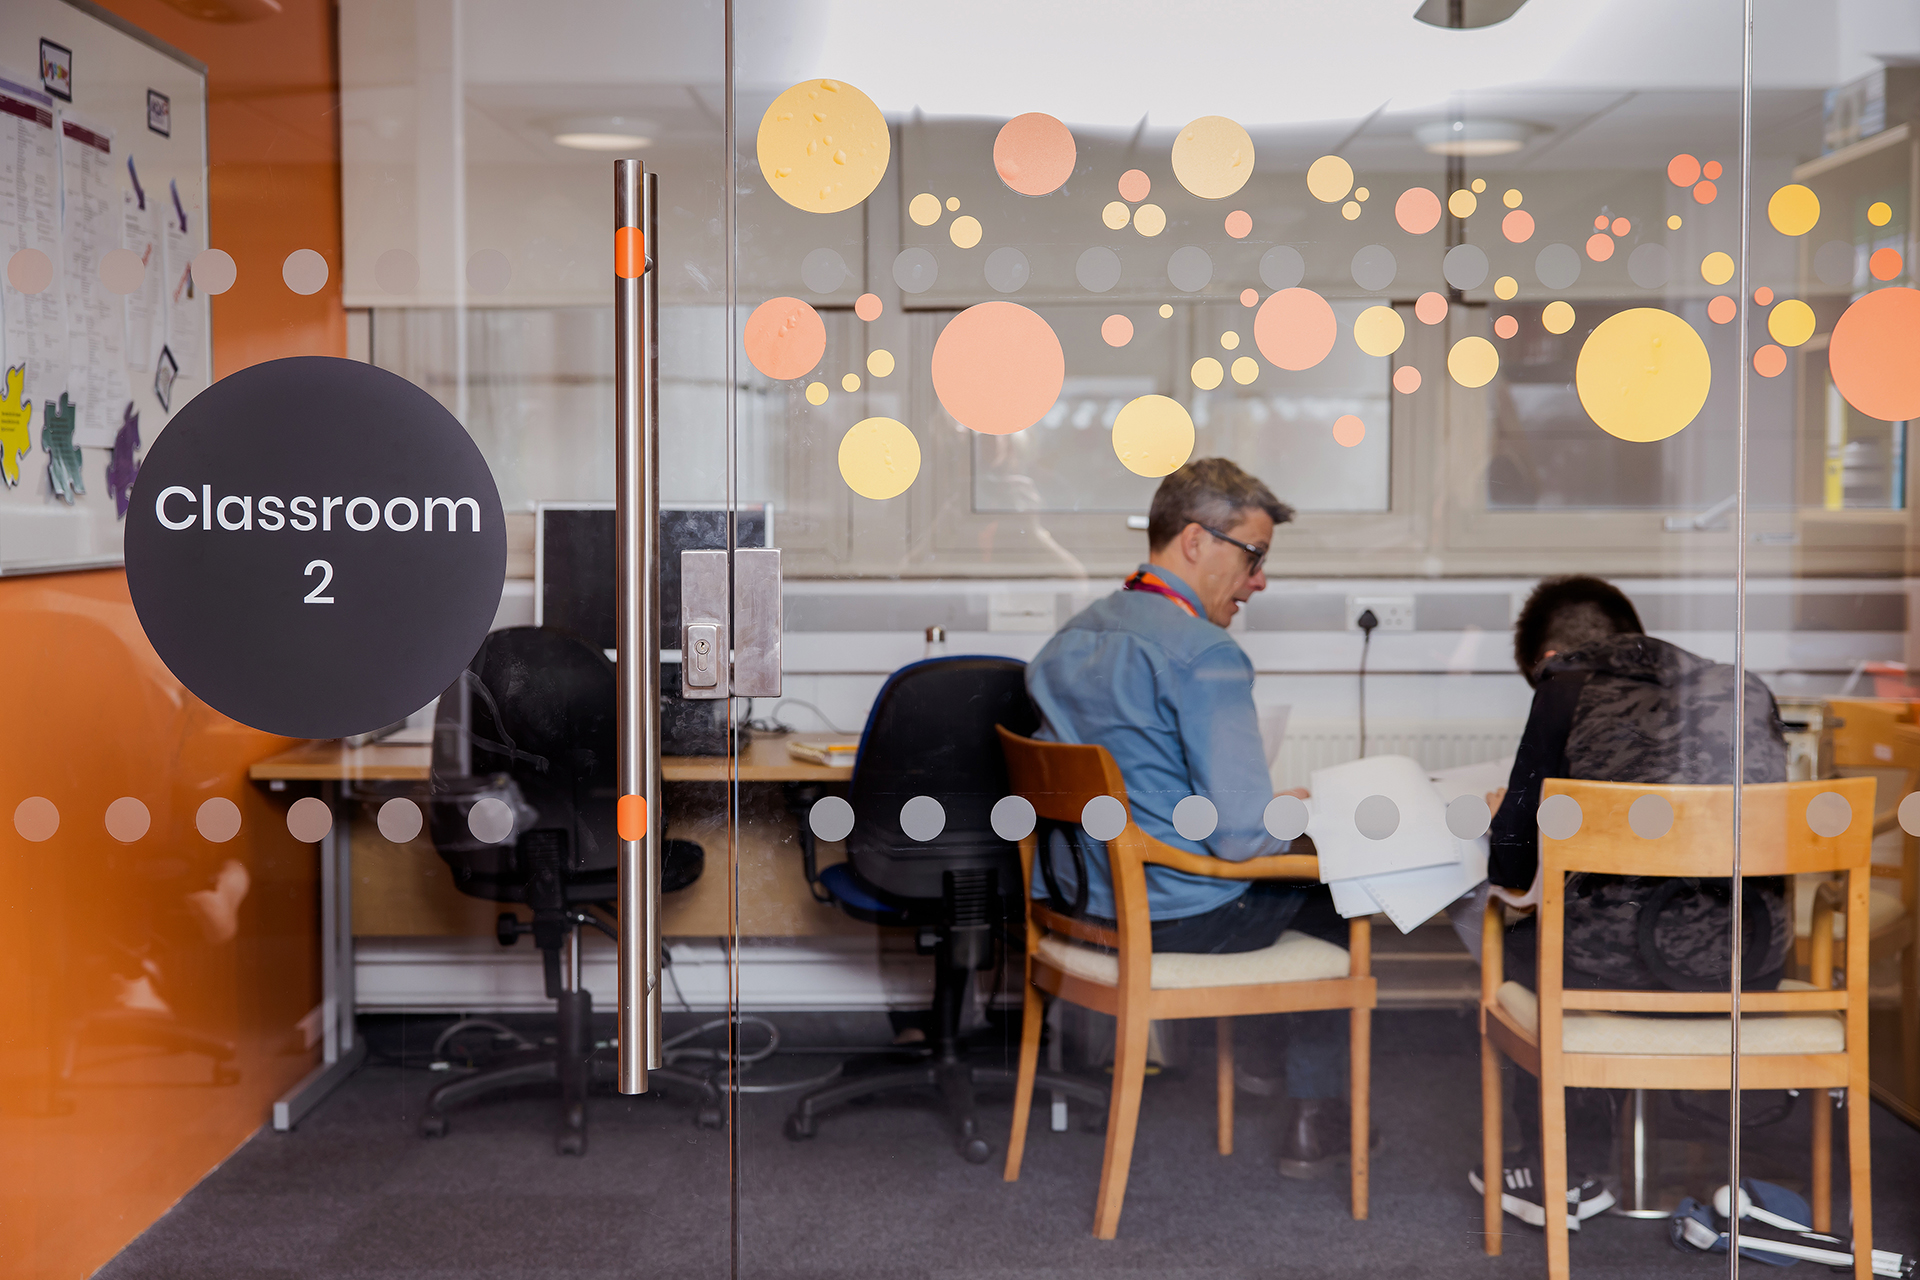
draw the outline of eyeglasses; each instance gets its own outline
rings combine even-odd
[[[1244,551],[1248,557],[1248,567],[1247,572],[1250,576],[1261,571],[1269,554],[1269,548],[1243,542],[1202,523],[1200,527],[1214,538],[1237,547]]]

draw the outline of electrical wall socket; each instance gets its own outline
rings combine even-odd
[[[1378,630],[1389,632],[1410,632],[1415,630],[1414,611],[1414,598],[1411,594],[1390,596],[1351,596],[1347,598],[1346,618],[1348,629],[1359,630],[1357,620],[1362,613],[1371,609],[1379,622]]]

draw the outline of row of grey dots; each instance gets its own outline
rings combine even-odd
[[[1829,790],[1810,799],[1803,816],[1812,832],[1824,838],[1837,838],[1852,825],[1852,807],[1844,797]],[[1483,797],[1469,794],[1457,797],[1445,807],[1448,831],[1460,840],[1475,840],[1488,832],[1493,814]],[[945,829],[945,809],[934,797],[922,795],[907,800],[900,812],[900,829],[919,843],[934,840]],[[1629,808],[1629,828],[1642,839],[1661,839],[1670,832],[1676,816],[1666,797],[1650,793],[1637,798]],[[1554,840],[1570,840],[1583,825],[1584,814],[1573,796],[1549,796],[1536,811],[1539,832]],[[1360,834],[1375,841],[1391,838],[1401,823],[1400,809],[1390,797],[1375,794],[1357,804],[1353,820]],[[1190,794],[1175,805],[1171,820],[1178,835],[1191,840],[1206,840],[1218,827],[1218,808],[1205,797]],[[820,840],[845,840],[855,824],[855,811],[846,799],[830,795],[813,804],[808,815],[809,827]],[[1097,796],[1084,806],[1079,824],[1094,840],[1111,841],[1124,832],[1127,816],[1125,805],[1113,796]],[[1274,838],[1292,840],[1304,835],[1310,818],[1307,806],[1300,798],[1284,794],[1271,800],[1262,814],[1265,828]],[[1016,842],[1033,833],[1037,820],[1032,804],[1018,796],[1007,796],[997,802],[989,815],[992,828],[1000,838]],[[1909,833],[1920,837],[1920,791],[1905,797],[1898,810],[1900,826]]]
[[[147,836],[153,824],[148,806],[136,797],[123,796],[108,804],[103,821],[108,834],[118,842],[131,844]],[[39,843],[52,838],[60,828],[61,816],[57,806],[47,797],[33,796],[20,801],[13,813],[14,830],[28,842]],[[383,838],[401,845],[418,837],[424,826],[424,815],[416,802],[402,796],[386,800],[377,812],[376,825]],[[495,797],[483,797],[469,810],[468,827],[475,838],[489,844],[499,844],[512,836],[516,817],[510,805]],[[216,796],[199,804],[193,824],[200,835],[212,843],[226,843],[238,834],[243,823],[240,809],[232,800]],[[333,828],[333,810],[323,801],[312,796],[300,798],[289,807],[286,819],[287,830],[297,840],[313,844],[325,838]]]
[[[149,267],[142,257],[129,248],[114,248],[103,254],[96,268],[100,283],[111,293],[125,296],[143,288]],[[489,248],[470,254],[463,271],[469,292],[486,295],[503,294],[513,279],[513,263],[503,251]],[[331,278],[328,259],[317,250],[302,248],[291,252],[281,263],[282,282],[294,293],[305,296],[320,292]],[[14,252],[7,261],[7,281],[21,293],[34,296],[52,286],[55,265],[45,252],[29,247]],[[230,254],[215,247],[196,254],[189,268],[195,288],[210,295],[226,293],[238,280],[238,266]],[[374,262],[374,280],[381,290],[393,294],[412,294],[418,289],[420,270],[417,258],[407,250],[389,249]]]

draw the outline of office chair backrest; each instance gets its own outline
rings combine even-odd
[[[430,832],[437,851],[454,870],[457,886],[472,895],[504,901],[523,901],[530,852],[555,848],[557,835],[565,841],[563,874],[580,888],[569,887],[569,900],[609,896],[602,883],[611,884],[617,860],[615,672],[604,656],[577,638],[551,629],[520,627],[493,632],[485,639],[466,672],[443,695],[436,713],[429,808]],[[511,835],[496,844],[475,837],[468,822],[474,804],[488,796],[503,800],[516,812]]]
[[[1019,893],[1017,847],[994,834],[989,818],[994,804],[1011,793],[995,726],[1030,735],[1040,722],[1024,685],[1025,663],[1001,657],[967,656],[931,659],[896,670],[878,695],[864,730],[848,796],[857,818],[846,848],[855,873],[883,893],[898,899],[937,900],[943,897],[945,872],[997,871],[1000,895]],[[930,841],[915,840],[902,829],[902,809],[909,800],[929,796],[944,809],[944,828]]]

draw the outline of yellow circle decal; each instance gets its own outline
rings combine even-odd
[[[1477,336],[1471,336],[1458,341],[1449,352],[1447,363],[1449,372],[1456,382],[1467,388],[1477,388],[1486,385],[1498,373],[1499,357],[1497,349],[1485,339]]]
[[[928,226],[937,221],[940,215],[940,200],[930,193],[922,193],[913,197],[908,206],[909,217],[917,225]]]
[[[1203,357],[1194,362],[1191,369],[1191,380],[1196,387],[1202,390],[1212,390],[1220,385],[1225,374],[1220,361],[1212,357]]]
[[[1258,362],[1251,357],[1243,356],[1233,360],[1230,372],[1234,381],[1241,385],[1251,384],[1257,379],[1259,372]]]
[[[1798,236],[1810,231],[1818,221],[1820,210],[1819,198],[1812,190],[1802,184],[1788,184],[1778,189],[1769,200],[1767,213],[1770,224],[1783,235]]]
[[[1870,224],[1877,227],[1884,226],[1890,222],[1892,215],[1892,211],[1889,203],[1877,201],[1870,205],[1867,215]]]
[[[1775,341],[1785,347],[1797,347],[1812,337],[1816,324],[1815,314],[1808,304],[1798,299],[1791,299],[1779,303],[1771,309],[1768,319],[1768,331]]]
[[[1192,453],[1195,436],[1193,422],[1187,410],[1177,401],[1163,395],[1151,394],[1136,398],[1121,409],[1114,423],[1112,438],[1115,454],[1129,471],[1148,478],[1157,478],[1171,473],[1185,463]]]
[[[763,116],[756,141],[759,166],[771,189],[790,205],[807,212],[830,213],[850,208],[865,199],[883,179],[890,157],[890,137],[885,119],[871,99],[853,86],[832,80],[808,80],[780,93]]]
[[[1579,400],[1595,423],[1612,436],[1634,442],[1652,442],[1672,436],[1691,423],[1705,404],[1711,381],[1711,364],[1705,344],[1694,329],[1679,316],[1659,308],[1633,308],[1603,320],[1584,341],[1576,366],[1575,381]]]
[[[1354,176],[1350,164],[1339,156],[1325,155],[1313,162],[1307,173],[1307,183],[1311,194],[1325,204],[1341,200],[1352,189]]]
[[[1118,230],[1126,226],[1131,216],[1131,208],[1120,200],[1107,203],[1102,212],[1102,221],[1109,229]]]
[[[805,394],[806,398],[810,404],[817,406],[824,404],[829,397],[829,390],[824,383],[816,381],[809,384],[806,389]]]
[[[843,389],[849,393],[858,391],[861,384],[861,379],[857,374],[847,373],[841,380]]]
[[[963,215],[953,220],[949,227],[950,237],[954,245],[963,249],[969,249],[976,246],[981,240],[983,231],[981,223],[971,215]]]
[[[870,374],[877,378],[887,377],[895,370],[895,358],[890,351],[883,349],[876,349],[868,355],[866,365]]]
[[[1726,284],[1734,275],[1735,265],[1731,256],[1724,252],[1717,251],[1707,255],[1702,261],[1700,269],[1702,278],[1708,283],[1717,286]]]
[[[1135,228],[1141,235],[1149,237],[1157,236],[1166,226],[1166,216],[1164,210],[1156,204],[1142,204],[1134,213],[1133,222]]]
[[[1405,328],[1403,319],[1393,308],[1383,305],[1367,307],[1354,322],[1353,336],[1357,346],[1370,356],[1387,356],[1398,350],[1404,340]]]
[[[1181,130],[1172,147],[1171,164],[1175,177],[1187,191],[1202,198],[1219,199],[1233,195],[1243,187],[1253,171],[1255,156],[1252,138],[1240,124],[1221,116],[1206,116],[1193,121]]]
[[[1566,301],[1557,300],[1548,304],[1542,311],[1542,323],[1549,333],[1563,334],[1569,331],[1575,322],[1575,311]]]
[[[1516,278],[1509,276],[1500,276],[1495,283],[1494,290],[1496,297],[1502,300],[1509,300],[1516,296],[1518,287]]]
[[[1453,192],[1448,199],[1448,212],[1457,218],[1466,218],[1471,216],[1477,208],[1477,198],[1471,191],[1460,189]]]
[[[857,495],[876,500],[890,499],[904,492],[914,481],[920,468],[921,454],[916,438],[903,423],[887,417],[871,417],[856,423],[843,438],[838,451],[838,465],[844,481]]]

